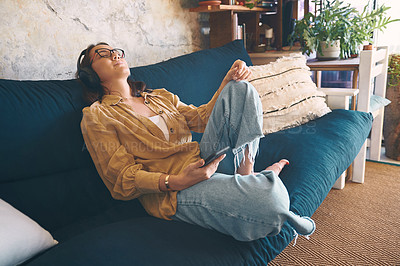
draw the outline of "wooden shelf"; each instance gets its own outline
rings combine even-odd
[[[204,12],[210,14],[209,20],[210,26],[210,48],[218,47],[232,41],[236,38],[235,34],[237,25],[241,25],[245,24],[246,40],[246,48],[248,51],[252,51],[256,45],[260,45],[260,35],[264,35],[260,31],[259,23],[261,15],[264,14],[268,17],[267,24],[274,29],[275,39],[275,46],[279,51],[282,47],[282,10],[283,0],[277,0],[277,6],[274,8],[265,7],[267,8],[255,7],[251,9],[240,5],[229,5],[225,4],[219,5],[199,6],[188,10],[191,12]]]
[[[275,14],[277,12],[270,8],[265,8],[255,7],[251,9],[250,8],[239,5],[208,5],[203,6],[199,6],[194,8],[190,8],[189,11],[192,12],[221,12],[225,11],[242,12],[263,12]]]

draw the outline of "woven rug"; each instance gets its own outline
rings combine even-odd
[[[381,265],[400,265],[400,166],[371,162],[366,163],[365,184],[360,184],[348,182],[343,190],[331,190],[325,200],[312,217],[315,221],[317,226],[316,232],[308,240],[303,237],[299,237],[295,246],[293,246],[294,241],[268,265]]]

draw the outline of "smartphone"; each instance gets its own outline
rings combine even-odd
[[[219,157],[224,154],[226,154],[229,149],[229,147],[226,147],[222,149],[216,152],[215,152],[205,159],[205,164],[199,168],[201,168],[204,167]]]

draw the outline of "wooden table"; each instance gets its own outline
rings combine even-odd
[[[321,71],[352,71],[352,88],[358,88],[358,81],[359,65],[360,61],[359,57],[355,58],[343,59],[333,60],[329,60],[323,61],[315,59],[308,59],[307,64],[311,71],[315,71],[315,80],[314,80],[317,85],[317,87],[321,87]],[[351,104],[351,109],[355,111],[356,104],[356,100],[353,96]]]

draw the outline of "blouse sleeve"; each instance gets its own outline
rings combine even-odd
[[[212,98],[209,102],[198,107],[192,105],[188,105],[180,101],[178,96],[167,91],[163,89],[163,94],[170,100],[177,109],[185,118],[188,126],[190,130],[201,133],[204,132],[206,126],[209,118],[216,102],[218,97],[220,94],[223,88],[219,88],[215,93]]]
[[[88,150],[99,174],[114,199],[127,200],[139,197],[144,194],[155,193],[162,193],[159,188],[159,178],[162,173],[150,172],[143,170],[143,165],[136,163],[133,155],[127,152],[126,148],[121,144],[118,138],[118,133],[110,118],[102,114],[97,108],[88,107],[83,110],[83,118],[81,122],[81,128],[85,143]]]

